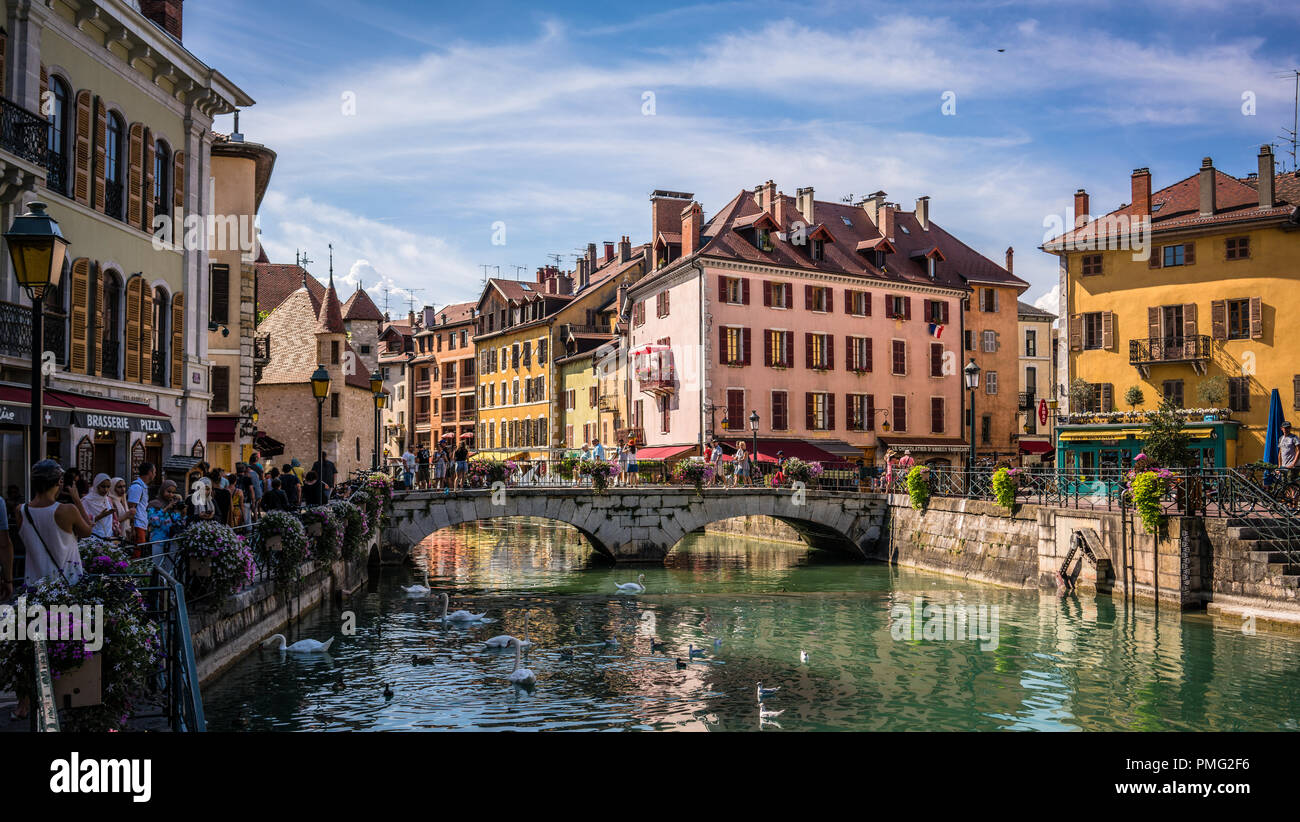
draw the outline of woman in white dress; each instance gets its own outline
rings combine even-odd
[[[113,538],[116,512],[113,504],[111,478],[105,473],[100,473],[95,476],[89,493],[83,501],[83,507],[87,516],[93,524],[92,535],[107,540]]]
[[[76,541],[91,535],[94,525],[86,515],[74,482],[64,483],[65,473],[56,461],[43,460],[33,467],[31,477],[32,498],[30,502],[19,507],[20,537],[26,550],[26,570],[24,583],[30,586],[50,576],[59,575],[71,583],[82,575],[82,564]],[[57,503],[56,498],[66,490],[73,503]]]

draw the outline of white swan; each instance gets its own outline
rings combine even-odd
[[[429,583],[427,568],[424,573],[424,585],[416,584],[409,586],[401,586],[402,590],[411,595],[426,595],[432,592],[428,584]]]
[[[311,639],[303,639],[288,646],[285,635],[279,634],[274,634],[262,643],[265,648],[278,640],[279,644],[277,649],[283,652],[308,653],[327,652],[334,641],[334,636],[324,643]]]
[[[760,705],[760,718],[765,719],[774,719],[784,713],[785,709],[773,711],[765,708]]]
[[[808,654],[806,650],[800,650],[800,660],[802,664],[807,664],[809,660]]]
[[[531,688],[536,685],[536,675],[532,670],[525,668],[520,668],[520,656],[522,645],[518,639],[512,639],[512,643],[516,650],[514,668],[508,676],[508,681],[514,685],[526,688]]]
[[[445,593],[440,594],[443,604],[443,611],[440,619],[446,622],[468,623],[475,622],[490,622],[496,620],[488,620],[486,612],[479,614],[474,614],[464,610],[458,610],[449,614],[448,612],[449,604],[449,596]]]
[[[485,644],[485,648],[506,648],[513,642],[517,642],[524,646],[529,646],[532,644],[529,638],[529,612],[525,612],[524,629],[524,638],[520,640],[510,635],[501,635],[488,639]]]
[[[641,593],[646,590],[644,584],[645,574],[639,574],[636,582],[621,583],[617,585],[618,591],[624,593]]]
[[[761,703],[765,697],[773,695],[780,690],[779,686],[775,688],[763,688],[760,681],[756,686],[757,701]]]

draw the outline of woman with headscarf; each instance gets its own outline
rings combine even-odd
[[[89,492],[82,502],[87,516],[93,523],[92,535],[106,540],[114,538],[115,512],[111,495],[111,478],[105,473],[98,473],[94,478]]]
[[[165,480],[160,487],[159,496],[148,504],[148,538],[153,556],[158,556],[172,549],[166,541],[176,534],[184,523],[184,499],[176,494],[177,484],[171,480]]]
[[[121,539],[126,537],[131,517],[127,497],[127,485],[124,479],[120,477],[113,477],[111,481],[111,488],[110,499],[115,513],[113,528],[113,537]]]

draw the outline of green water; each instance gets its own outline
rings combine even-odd
[[[1294,730],[1300,727],[1300,641],[1260,633],[1251,637],[1208,620],[1099,597],[1009,590],[880,565],[847,563],[795,546],[712,536],[691,536],[671,554],[667,567],[616,568],[599,562],[576,531],[547,521],[506,520],[438,532],[416,550],[417,569],[374,569],[370,585],[340,607],[330,605],[310,613],[290,630],[289,640],[338,636],[328,656],[253,652],[203,691],[210,730],[293,730],[297,731],[461,729],[674,730]],[[986,627],[996,605],[996,640],[925,638],[926,612],[909,621],[899,609],[917,604],[983,606]],[[531,693],[507,683],[515,655],[484,650],[483,640],[503,632],[522,636],[525,610],[533,644],[522,660],[539,680]],[[406,594],[399,586],[421,581],[426,566],[432,588],[451,593],[452,607],[487,613],[498,621],[475,628],[442,624],[436,600]],[[647,592],[632,596],[615,594],[615,584],[633,579],[644,572]],[[754,693],[758,681],[780,690],[765,699],[765,709],[782,713],[764,720]],[[706,652],[679,669],[691,644]],[[433,665],[412,665],[412,655],[432,656]],[[356,632],[345,636],[341,627],[351,613]],[[918,638],[909,638],[901,626],[914,626]]]

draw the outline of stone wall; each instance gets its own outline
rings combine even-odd
[[[794,528],[772,517],[766,516],[752,516],[735,518],[712,523],[704,529],[705,533],[728,537],[805,545],[805,541]]]
[[[1037,510],[1025,508],[1011,514],[996,504],[976,500],[933,498],[923,511],[911,508],[907,495],[892,495],[888,536],[876,557],[894,563],[985,582],[1018,587],[1037,587],[1039,580],[1038,544],[1040,531]]]

